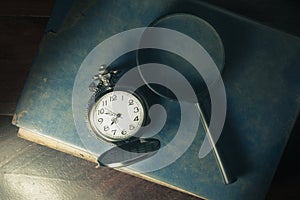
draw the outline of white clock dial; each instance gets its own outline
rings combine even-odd
[[[89,117],[90,122],[93,130],[99,135],[103,138],[112,141],[116,141],[125,140],[133,136],[138,132],[142,125],[145,117],[145,111],[143,106],[140,100],[134,95],[129,92],[125,91],[112,91],[102,96],[95,104],[92,108]]]

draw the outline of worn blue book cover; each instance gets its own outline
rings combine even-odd
[[[13,123],[19,127],[19,136],[32,141],[91,161],[107,167],[115,167],[120,170],[205,199],[264,199],[300,109],[300,39],[270,28],[250,20],[196,0],[168,0],[159,2],[149,0],[113,1],[95,1],[65,0],[56,2],[14,116]]]

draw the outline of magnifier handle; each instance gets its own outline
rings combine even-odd
[[[221,174],[222,175],[224,184],[230,184],[236,181],[237,180],[236,178],[231,171],[226,163],[225,158],[222,153],[222,150],[218,147],[214,141],[214,140],[210,131],[205,117],[199,104],[198,102],[196,105],[196,106],[199,112],[200,118],[201,121],[206,134],[209,141],[212,147],[213,152]]]

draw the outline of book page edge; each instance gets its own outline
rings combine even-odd
[[[54,139],[34,132],[21,128],[19,128],[18,133],[18,137],[44,146],[72,155],[89,161],[98,164],[97,160],[97,156],[94,155],[90,153],[79,148],[77,148],[59,141]],[[139,178],[167,187],[175,190],[181,192],[197,197],[203,199],[208,199],[203,197],[202,197],[170,184],[165,182],[160,181],[152,177],[134,171],[126,168],[115,168],[115,170],[126,173]]]

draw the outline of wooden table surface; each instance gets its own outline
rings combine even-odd
[[[11,118],[14,111],[23,86],[33,60],[45,27],[50,15],[54,0],[15,0],[5,1],[1,0],[0,6],[0,115],[0,199],[101,199],[199,199],[170,189],[111,169],[103,168],[96,169],[94,164],[69,155],[17,138],[17,128],[11,125]],[[300,2],[295,0],[209,0],[209,2],[270,26],[300,37]],[[299,168],[300,166],[298,162],[300,136],[299,138],[300,122],[299,116],[290,140],[279,166],[266,199],[300,199]]]

